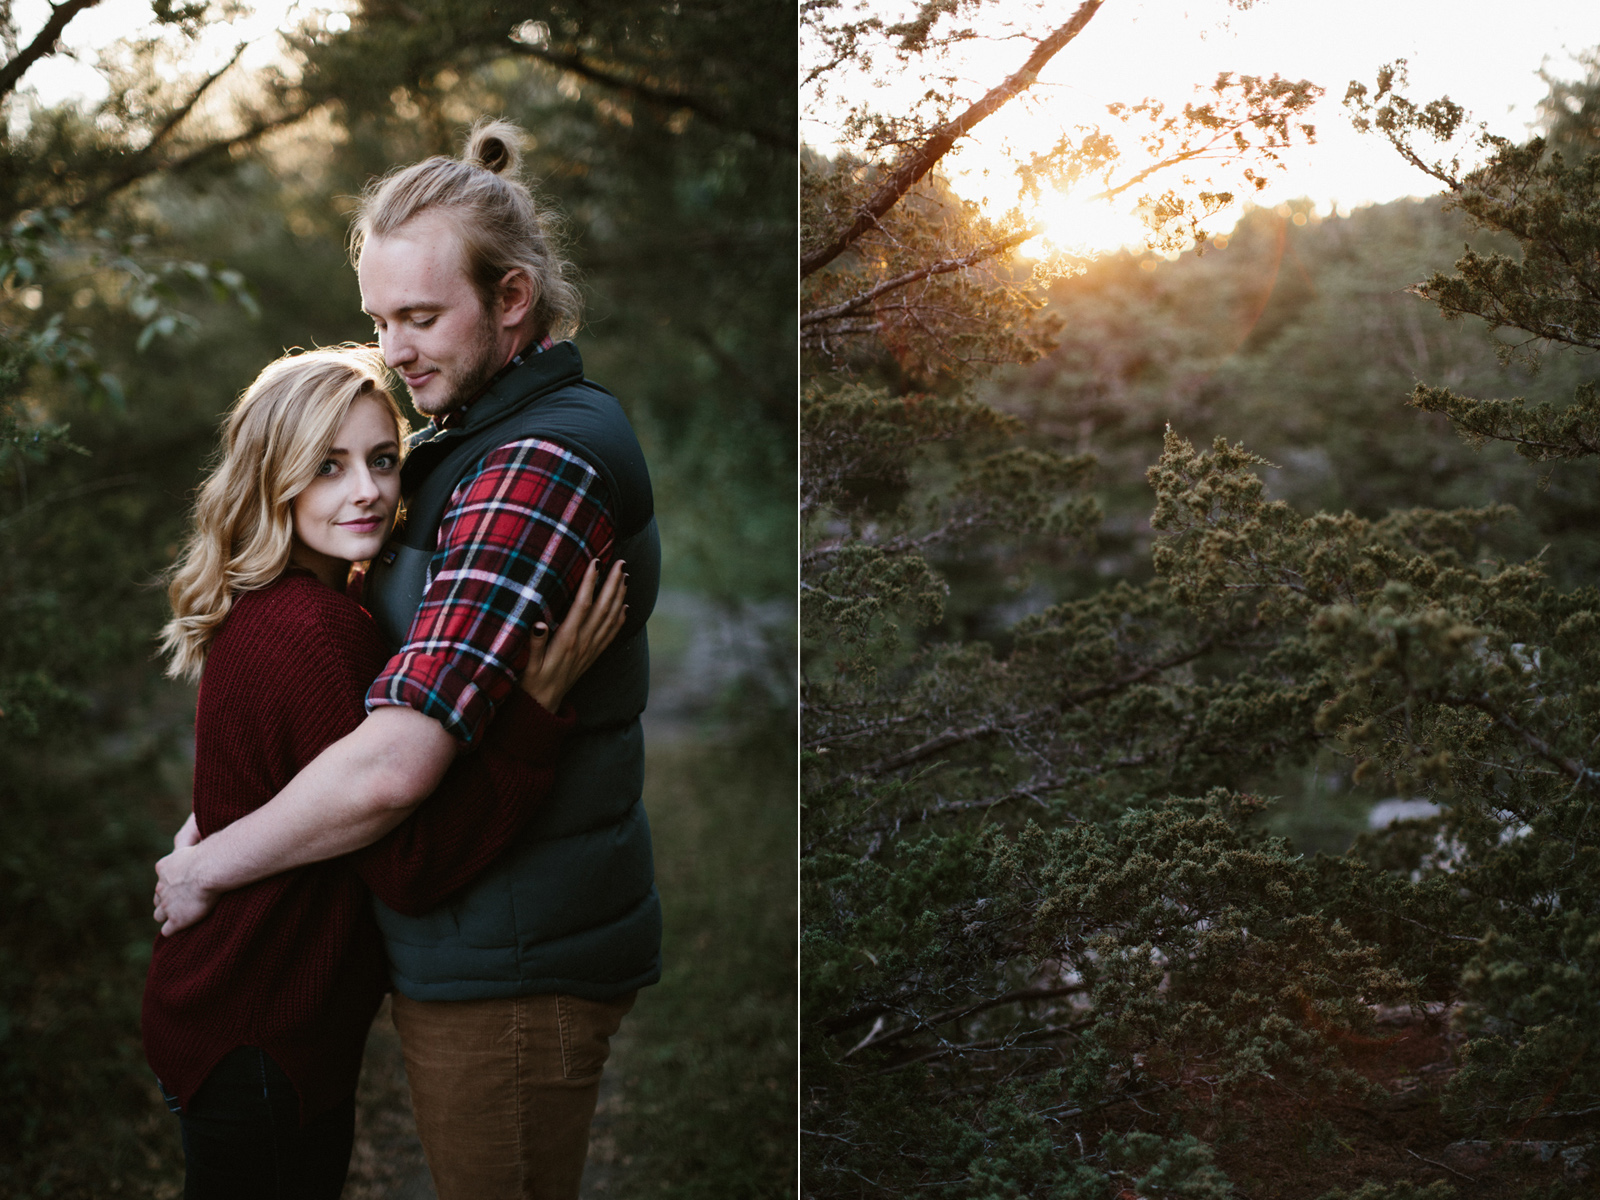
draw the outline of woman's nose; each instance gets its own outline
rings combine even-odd
[[[381,495],[376,479],[370,469],[363,464],[357,467],[353,473],[352,482],[352,501],[359,503],[371,503]]]

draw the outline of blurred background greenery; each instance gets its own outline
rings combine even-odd
[[[106,96],[45,104],[26,73],[56,53],[55,32],[0,13],[13,52],[0,71],[0,255],[0,812],[0,1196],[178,1195],[177,1127],[161,1105],[138,1044],[138,1005],[150,940],[151,867],[187,810],[194,694],[162,679],[152,638],[165,616],[160,574],[172,558],[222,413],[259,368],[285,348],[371,337],[343,249],[350,200],[371,176],[431,153],[456,153],[465,126],[481,113],[507,114],[529,131],[529,174],[564,213],[589,305],[579,342],[589,374],[621,397],[649,454],[665,544],[651,783],[667,929],[666,979],[642,997],[614,1073],[623,1084],[608,1124],[607,1194],[778,1196],[793,1194],[793,774],[795,47],[788,9],[755,0],[494,6],[463,0],[371,0],[304,17],[271,60],[202,61],[237,6],[155,2],[150,29],[101,55]],[[55,19],[96,20],[95,0],[68,0]]]
[[[1057,326],[1055,350],[1033,363],[997,375],[981,386],[985,401],[1025,419],[1040,443],[1095,456],[1098,466],[1090,487],[1106,514],[1091,552],[1022,572],[973,547],[941,564],[952,589],[943,624],[930,638],[978,637],[1004,648],[1015,620],[1067,598],[1086,596],[1120,580],[1144,581],[1150,576],[1152,494],[1145,478],[1168,425],[1198,447],[1224,436],[1269,459],[1268,492],[1303,513],[1349,511],[1374,520],[1395,509],[1512,504],[1518,515],[1495,527],[1493,551],[1513,561],[1538,554],[1561,587],[1587,586],[1600,574],[1600,480],[1580,461],[1530,465],[1503,442],[1474,446],[1460,438],[1442,414],[1422,412],[1406,402],[1418,380],[1436,380],[1458,392],[1564,403],[1594,368],[1581,354],[1551,354],[1534,371],[1525,363],[1502,363],[1479,323],[1448,320],[1410,291],[1417,281],[1459,257],[1464,246],[1505,251],[1509,243],[1477,230],[1436,197],[1360,207],[1345,217],[1319,216],[1309,201],[1253,210],[1228,234],[1172,261],[1155,254],[1107,256],[1051,286],[1044,315]],[[1268,823],[1303,852],[1343,853],[1386,793],[1353,782],[1348,763],[1324,752],[1309,768],[1291,767],[1238,785],[1277,798]]]

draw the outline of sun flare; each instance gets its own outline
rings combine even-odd
[[[1023,245],[1022,253],[1035,257],[1064,255],[1070,257],[1090,257],[1127,247],[1142,247],[1148,231],[1136,212],[1129,211],[1125,202],[1056,193],[1042,198],[1029,214],[1043,227],[1043,232]]]

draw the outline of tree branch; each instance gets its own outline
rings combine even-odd
[[[1136,186],[1152,176],[1170,167],[1206,154],[1215,143],[1216,138],[1202,147],[1172,155],[1143,169],[1122,183],[1104,190],[1089,197],[1091,201],[1114,199],[1129,189]]]
[[[1442,703],[1454,707],[1468,707],[1481,712],[1521,741],[1538,756],[1557,768],[1563,775],[1579,784],[1587,782],[1592,785],[1600,780],[1600,773],[1577,760],[1563,755],[1542,738],[1521,726],[1490,704],[1487,696],[1468,697],[1447,696],[1442,698]]]
[[[801,277],[805,278],[834,260],[868,230],[938,163],[960,137],[1030,87],[1046,64],[1081,32],[1104,0],[1084,0],[1071,18],[1041,41],[1021,68],[957,117],[939,128],[900,165],[859,210],[851,224],[822,246],[801,256]]]
[[[842,777],[854,774],[871,776],[885,774],[912,764],[948,748],[968,742],[985,739],[1014,729],[1055,711],[1052,706],[1024,712],[1004,721],[992,721],[962,729],[949,729],[906,750],[880,759]]]
[[[883,758],[840,776],[832,782],[838,783],[852,775],[879,775],[900,769],[953,746],[1002,734],[1024,726],[1042,717],[1078,706],[1091,700],[1104,698],[1199,657],[1213,647],[1214,638],[1206,638],[1195,646],[1170,658],[1149,664],[1129,674],[1079,692],[1068,693],[1052,705],[1023,712],[1003,721],[990,721],[964,729],[948,730],[906,750]]]
[[[1086,984],[1078,983],[1064,986],[1022,989],[952,1008],[914,1023],[875,1037],[870,1037],[854,1047],[842,1057],[847,1057],[860,1051],[900,1040],[922,1030],[993,1008],[1008,1004],[1081,993],[1088,990]]]
[[[514,52],[543,62],[661,106],[686,109],[718,127],[748,133],[764,144],[792,153],[796,148],[796,138],[758,126],[738,121],[704,98],[665,88],[604,69],[577,53],[563,53],[513,40],[511,47]]]
[[[1027,1040],[1049,1037],[1065,1033],[1074,1033],[1089,1024],[1089,1020],[1085,1019],[1068,1025],[1045,1027],[1002,1038],[995,1038],[959,1045],[942,1046],[872,1072],[876,1076],[891,1074],[934,1059],[977,1051],[991,1050],[996,1051],[1018,1048]]]
[[[98,4],[101,0],[65,0],[64,4],[52,5],[50,17],[32,42],[0,69],[0,100],[13,92],[24,74],[39,60],[56,52],[56,44],[66,27],[79,13]]]
[[[1131,674],[1081,692],[1069,693],[1058,701],[1056,707],[1061,710],[1079,706],[1089,700],[1102,698],[1173,668],[1187,663],[1209,651],[1215,643],[1215,639],[1207,637],[1192,648],[1160,662],[1152,663]]]
[[[882,295],[920,280],[964,269],[1022,243],[1042,231],[1043,225],[1035,225],[977,249],[959,258],[943,260],[905,273],[883,282],[849,299],[827,307],[802,314],[800,321],[801,328],[848,315],[864,307]]]
[[[240,145],[248,145],[276,129],[299,121],[320,106],[324,100],[308,100],[300,106],[270,118],[258,121],[240,133],[228,138],[206,144],[176,158],[162,161],[146,160],[137,171],[116,178],[70,205],[70,211],[78,212],[97,204],[142,178],[158,172],[179,172]]]
[[[236,64],[248,46],[249,42],[241,42],[226,63],[199,83],[186,99],[153,133],[145,145],[126,160],[121,169],[87,196],[72,205],[73,212],[91,206],[145,176],[160,170],[172,169],[172,164],[149,165],[154,152],[192,111],[197,103],[224,74]]]

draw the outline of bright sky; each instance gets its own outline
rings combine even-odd
[[[1340,104],[1349,80],[1373,84],[1379,65],[1402,57],[1409,60],[1410,96],[1419,102],[1447,94],[1497,133],[1524,139],[1547,88],[1538,73],[1542,65],[1558,79],[1582,77],[1572,53],[1600,45],[1600,3],[1587,0],[1398,0],[1351,0],[1314,4],[1306,0],[1260,0],[1246,12],[1235,11],[1222,0],[1107,0],[1082,34],[1049,64],[1025,103],[1014,102],[979,126],[969,143],[945,161],[958,193],[1004,212],[1016,199],[1005,163],[1005,150],[1045,149],[1063,127],[1106,122],[1105,104],[1153,96],[1179,108],[1221,71],[1311,80],[1327,90],[1310,120],[1317,126],[1317,145],[1292,155],[1255,201],[1267,205],[1309,197],[1321,212],[1437,191],[1433,180],[1401,160],[1380,137],[1355,133]],[[1059,200],[1039,214],[1051,223],[1056,244],[1091,249],[1138,241],[1140,227],[1125,197],[1121,207]],[[1015,41],[972,42],[959,67],[974,99],[1020,66],[1029,48]],[[873,99],[880,108],[910,104],[926,85],[901,76]],[[808,142],[822,148],[835,143],[823,113],[809,112],[802,130]],[[1075,5],[1054,5],[1050,19],[1060,21]],[[1236,213],[1211,222],[1212,229],[1229,229]]]
[[[104,97],[105,85],[94,68],[98,52],[120,38],[147,36],[152,32],[150,0],[104,0],[79,15],[67,28],[61,42],[67,51],[38,63],[25,75],[24,84],[46,105],[73,99],[96,101]],[[261,0],[233,21],[208,27],[195,45],[182,52],[187,70],[210,71],[225,63],[241,40],[251,43],[240,63],[246,69],[267,65],[279,56],[280,46],[277,31],[315,14],[337,13],[322,19],[348,24],[343,0]],[[49,16],[49,0],[15,0],[14,13],[22,46],[27,44]],[[168,31],[167,37],[177,43],[177,37]]]

